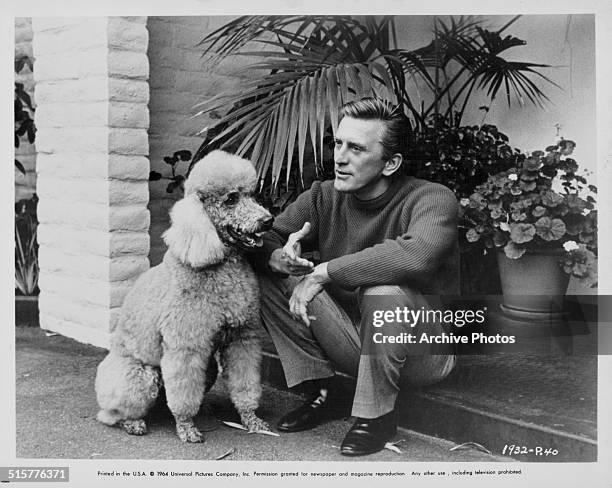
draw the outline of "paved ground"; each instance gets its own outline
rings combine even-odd
[[[17,327],[16,332],[16,400],[17,404],[16,449],[18,458],[131,459],[215,459],[228,453],[224,460],[381,461],[389,462],[404,461],[512,461],[507,458],[492,456],[472,448],[451,450],[456,444],[440,439],[401,429],[394,440],[399,442],[400,454],[388,450],[363,458],[347,458],[339,454],[338,447],[351,423],[349,419],[333,421],[308,432],[292,434],[283,434],[279,437],[251,434],[224,426],[219,420],[238,420],[220,381],[208,395],[205,409],[197,418],[198,427],[206,431],[206,443],[191,445],[181,443],[175,435],[170,414],[163,406],[153,412],[149,421],[149,434],[143,437],[129,436],[119,429],[105,426],[94,420],[97,409],[93,387],[96,366],[105,355],[105,350],[84,345],[60,336],[48,336],[38,328]],[[266,386],[259,414],[273,425],[280,415],[300,403],[300,397]]]

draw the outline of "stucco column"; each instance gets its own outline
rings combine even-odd
[[[135,278],[148,268],[149,235],[148,186],[149,163],[148,156],[149,98],[146,17],[98,17],[94,18],[34,18],[32,22],[36,110],[37,183],[39,227],[40,295],[39,302],[41,327],[86,342],[105,347],[119,307]]]

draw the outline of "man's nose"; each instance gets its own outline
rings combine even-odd
[[[337,164],[346,164],[346,149],[344,145],[341,146],[334,149],[334,162]]]

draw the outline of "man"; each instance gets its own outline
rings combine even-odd
[[[453,355],[416,355],[409,344],[373,345],[364,306],[367,300],[379,295],[387,307],[432,308],[424,295],[457,294],[458,273],[457,250],[457,205],[455,195],[444,186],[402,175],[400,171],[405,156],[409,124],[405,115],[386,102],[376,99],[363,99],[345,105],[335,137],[335,177],[333,181],[317,182],[275,219],[273,230],[265,237],[264,256],[273,275],[262,277],[262,319],[279,353],[289,388],[305,382],[314,386],[314,398],[282,418],[277,426],[280,431],[295,432],[312,428],[327,418],[338,399],[334,399],[334,376],[336,369],[357,377],[352,413],[357,419],[342,443],[341,453],[345,455],[366,455],[380,450],[396,433],[395,404],[401,383],[424,384],[440,380],[450,372],[456,360]],[[316,266],[302,256],[302,246],[318,251],[322,262]],[[428,333],[435,333],[440,327],[428,324]]]

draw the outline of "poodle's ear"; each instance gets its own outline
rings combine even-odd
[[[207,266],[220,262],[224,257],[226,249],[219,237],[210,219],[204,210],[202,204],[196,194],[191,194],[176,203],[170,212],[171,226],[162,236],[172,254],[183,263],[195,268]]]

